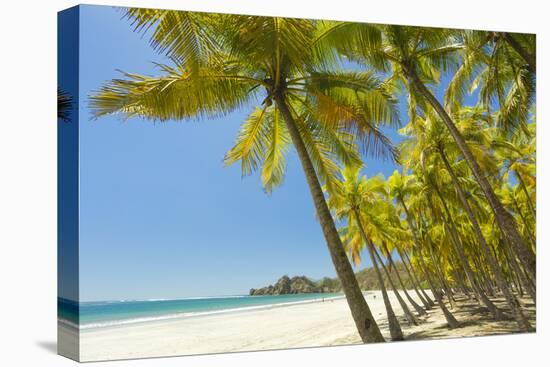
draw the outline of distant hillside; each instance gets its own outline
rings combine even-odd
[[[252,288],[249,293],[251,295],[275,295],[288,294],[311,293],[329,293],[338,292],[342,291],[340,281],[336,278],[332,278],[326,277],[320,280],[316,281],[310,279],[305,276],[295,276],[291,278],[284,274],[275,284],[256,289]],[[361,290],[370,290],[379,289],[378,282],[374,268],[367,268],[355,273]],[[407,289],[412,288],[412,281],[408,276],[403,264],[399,262],[394,263]],[[392,278],[397,288],[401,288],[394,272],[392,272]],[[390,285],[386,275],[382,272],[385,285],[389,289]]]

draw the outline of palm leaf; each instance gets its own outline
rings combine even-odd
[[[274,187],[279,186],[283,180],[286,167],[285,153],[286,153],[290,144],[290,137],[285,125],[277,109],[270,115],[271,121],[267,134],[269,138],[268,146],[267,146],[261,174],[262,179],[262,183],[266,191],[270,193]]]
[[[57,118],[61,120],[66,122],[70,120],[70,113],[72,106],[72,99],[70,95],[62,89],[58,87],[57,92]]]
[[[234,146],[226,153],[224,160],[225,165],[230,165],[240,161],[243,176],[251,174],[260,166],[264,159],[264,153],[269,145],[269,131],[273,130],[270,126],[268,115],[268,106],[261,107],[263,108],[258,107],[251,113],[241,127]]]
[[[213,14],[194,12],[136,8],[126,8],[124,16],[130,20],[135,31],[146,35],[151,28],[154,29],[150,37],[150,45],[157,51],[177,60],[181,64],[185,64],[190,70],[194,71],[208,60],[219,48],[217,37],[218,31],[216,26],[221,23],[222,14]]]
[[[93,112],[94,117],[117,113],[126,117],[139,116],[154,120],[164,121],[173,119],[178,120],[193,118],[207,118],[221,116],[233,111],[245,105],[255,95],[250,91],[260,82],[243,75],[233,74],[231,70],[227,70],[218,66],[209,69],[205,67],[197,74],[193,74],[183,65],[170,66],[157,64],[164,73],[158,77],[152,77],[122,72],[124,79],[114,79],[104,85],[90,97],[90,107]]]

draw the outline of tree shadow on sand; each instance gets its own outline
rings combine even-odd
[[[409,340],[466,337],[514,334],[519,332],[515,319],[512,316],[511,311],[504,299],[500,297],[492,298],[494,304],[503,311],[504,317],[502,320],[496,321],[492,319],[491,315],[485,307],[476,303],[474,300],[469,300],[465,298],[457,299],[458,308],[450,310],[460,323],[460,327],[455,329],[451,329],[444,323],[426,330],[421,330],[408,334],[405,339]],[[534,322],[536,318],[535,304],[523,301],[523,309],[530,322]]]

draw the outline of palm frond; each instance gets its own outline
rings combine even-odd
[[[283,181],[286,165],[285,155],[290,144],[290,137],[285,124],[282,120],[279,111],[275,110],[270,115],[271,120],[267,134],[269,138],[268,146],[267,146],[261,174],[262,179],[262,183],[266,191],[270,193],[274,187],[279,186]]]
[[[396,160],[396,154],[392,143],[380,130],[379,125],[397,126],[399,119],[396,102],[384,88],[381,82],[370,73],[344,72],[325,72],[312,74],[305,89],[309,95],[308,102],[317,113],[317,118],[326,125],[345,129],[352,134],[358,137],[364,152],[379,157],[390,157]]]
[[[65,91],[58,87],[57,90],[57,118],[61,120],[66,122],[70,120],[70,113],[72,106],[73,102],[71,96]]]
[[[220,116],[233,111],[245,105],[255,95],[250,91],[261,82],[247,76],[238,74],[220,67],[210,69],[203,67],[198,74],[193,74],[183,65],[171,66],[160,64],[157,66],[163,71],[163,75],[156,77],[152,77],[122,72],[124,79],[114,79],[104,85],[90,97],[90,107],[95,117],[111,114],[120,114],[126,117],[140,116],[148,119],[164,121],[173,119],[178,120],[193,118],[204,118]]]
[[[215,54],[219,47],[217,36],[219,32],[217,25],[221,23],[222,14],[215,14],[181,11],[137,8],[126,8],[123,16],[130,20],[135,31],[146,35],[151,28],[153,29],[150,39],[150,44],[155,50],[185,65],[194,72],[202,64],[206,63],[209,57]]]
[[[224,160],[225,165],[230,165],[240,161],[243,176],[252,174],[262,163],[264,159],[264,153],[270,144],[269,137],[270,130],[273,130],[269,123],[268,114],[273,113],[272,109],[268,110],[268,106],[257,107],[248,117],[242,125],[234,145],[226,154]]]

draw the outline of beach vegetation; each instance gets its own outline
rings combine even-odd
[[[89,97],[95,119],[108,114],[166,122],[210,119],[239,111],[248,111],[233,146],[224,157],[225,165],[240,164],[243,177],[258,172],[267,195],[284,182],[288,152],[296,150],[338,280],[325,279],[315,285],[308,280],[309,289],[342,289],[362,342],[385,341],[371,312],[353,268],[368,255],[378,287],[382,292],[392,341],[406,339],[388,293],[392,291],[408,324],[417,326],[435,306],[442,312],[450,330],[464,326],[457,315],[463,299],[474,300],[495,320],[514,319],[519,332],[535,330],[525,310],[525,302],[536,303],[536,191],[535,36],[521,34],[255,16],[214,14],[131,8],[123,12],[135,31],[148,35],[152,48],[170,58],[166,64],[157,64],[159,72],[154,77],[126,71],[118,78],[106,82]],[[389,177],[365,175],[368,159],[387,159],[399,167]],[[384,129],[397,130],[402,140],[393,143]],[[276,288],[284,291],[291,280],[287,278]]]

